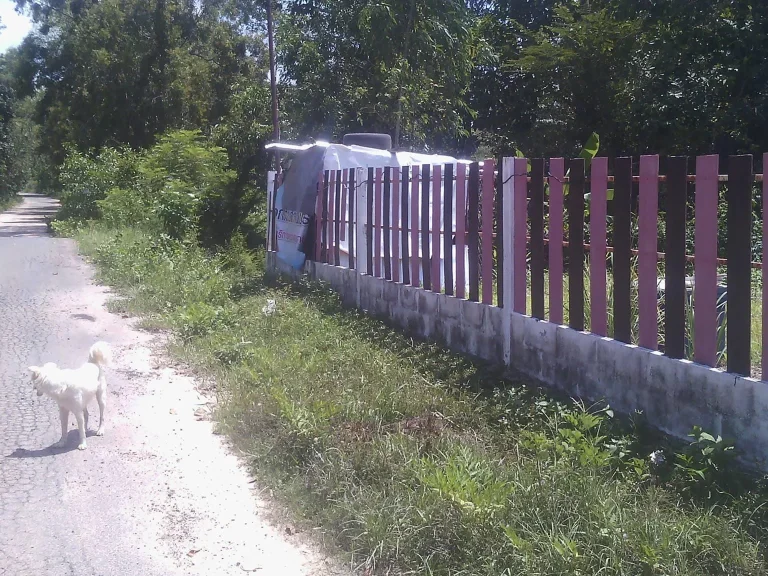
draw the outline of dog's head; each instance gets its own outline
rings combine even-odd
[[[44,395],[43,386],[47,381],[46,371],[57,366],[53,363],[47,363],[42,367],[34,366],[30,366],[29,369],[32,375],[32,381],[33,389],[37,394],[38,397]]]

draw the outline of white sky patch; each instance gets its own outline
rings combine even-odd
[[[0,31],[0,53],[5,53],[8,49],[19,45],[32,28],[32,22],[27,16],[19,14],[15,11],[15,3],[11,0],[0,0],[0,23],[3,27]]]

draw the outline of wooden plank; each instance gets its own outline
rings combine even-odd
[[[384,276],[386,280],[392,280],[391,243],[391,169],[385,166],[383,174],[383,234],[384,256]]]
[[[441,207],[442,201],[442,169],[441,165],[436,165],[432,167],[432,219],[431,242],[432,251],[431,258],[431,290],[437,293],[441,292],[440,260],[441,244],[441,221],[442,211]]]
[[[695,210],[695,258],[694,317],[694,358],[696,362],[709,366],[714,366],[716,362],[717,344],[717,237],[718,179],[719,157],[715,155],[697,157],[696,167]]]
[[[526,260],[527,228],[527,191],[528,187],[527,176],[527,159],[517,157],[514,161],[513,184],[513,218],[512,222],[513,234],[513,270],[511,275],[513,286],[513,311],[522,314],[526,314],[527,302],[527,267]]]
[[[356,180],[356,173],[355,169],[349,169],[348,182],[348,229],[349,268],[356,269],[355,246],[355,219],[356,209],[355,202],[357,193]]]
[[[550,162],[549,197],[549,300],[549,321],[559,325],[563,324],[563,261],[564,209],[563,182],[565,175],[565,163],[563,158],[552,158]]]
[[[766,288],[767,277],[766,279],[766,267],[762,268],[762,323],[761,378],[763,381],[768,380],[768,291]],[[764,240],[768,232],[768,178],[764,177],[762,189],[763,240],[762,244],[763,248],[763,253],[762,262],[768,263],[768,244]],[[768,170],[768,153],[763,154],[763,174]]]
[[[590,304],[591,318],[590,329],[592,333],[602,336],[607,336],[607,294],[606,277],[607,233],[607,197],[608,159],[604,157],[593,158],[591,166],[590,229]]]
[[[444,184],[443,217],[444,226],[443,245],[444,281],[445,294],[453,296],[454,294],[453,261],[453,243],[454,239],[453,232],[453,207],[454,185],[454,164],[450,163],[445,165]]]
[[[683,358],[685,354],[686,290],[685,281],[685,235],[687,188],[687,157],[670,157],[667,161],[666,233],[665,280],[664,302],[665,318],[665,354],[672,358]]]
[[[340,251],[341,231],[342,209],[341,199],[342,191],[342,170],[336,171],[335,184],[334,207],[334,214],[335,216],[333,224],[334,228],[333,249],[333,265],[340,266]]]
[[[495,197],[494,208],[496,222],[495,237],[496,263],[496,282],[497,304],[499,308],[504,308],[504,254],[503,227],[504,223],[503,192],[503,156],[496,159]]]
[[[423,281],[423,285],[426,290],[431,290],[432,286],[431,277],[431,261],[430,238],[430,216],[429,203],[430,205],[431,166],[427,164],[422,166],[421,181],[421,260]]]
[[[401,259],[400,242],[400,169],[396,167],[391,169],[392,173],[391,197],[392,201],[391,223],[392,227],[392,231],[391,235],[392,241],[392,279],[396,282],[400,282]]]
[[[658,346],[658,276],[657,259],[658,237],[658,191],[659,155],[645,155],[640,160],[639,210],[638,221],[638,287],[639,345],[647,349],[656,350]]]
[[[730,156],[728,171],[729,180],[727,191],[727,256],[728,260],[727,275],[728,294],[727,299],[727,366],[728,372],[749,376],[751,371],[751,251],[753,160],[752,155]]]
[[[483,164],[482,189],[481,203],[482,217],[481,239],[482,245],[481,271],[482,287],[482,303],[487,304],[493,304],[493,289],[494,285],[493,276],[493,224],[494,190],[495,176],[494,171],[495,161],[491,159],[486,159]]]
[[[457,163],[456,186],[456,294],[458,298],[466,298],[466,278],[465,261],[467,252],[466,249],[466,187],[467,183],[466,172],[466,163]]]
[[[579,159],[569,159],[570,179],[567,205],[568,213],[569,237],[570,244],[568,249],[569,261],[569,325],[572,329],[583,331],[584,327],[584,222],[584,159]]]
[[[409,214],[409,169],[406,165],[401,168],[401,176],[400,180],[401,190],[401,208],[402,212],[401,219],[402,264],[403,278],[403,283],[407,285],[411,282],[409,239],[409,229],[410,225]]]
[[[374,236],[373,240],[374,262],[374,275],[379,279],[382,275],[382,248],[381,244],[382,236],[382,183],[383,177],[381,168],[375,168],[374,193]]]
[[[413,166],[411,176],[411,211],[410,215],[411,225],[411,282],[412,286],[417,287],[421,286],[420,279],[420,258],[419,229],[419,166]]]
[[[366,245],[367,263],[366,272],[368,276],[373,276],[374,272],[373,256],[374,214],[374,168],[368,168],[367,189],[367,196],[366,200],[367,204],[366,231]]]
[[[631,313],[631,198],[633,182],[632,171],[632,157],[616,158],[614,172],[614,220],[613,243],[614,247],[613,262],[614,339],[630,344],[632,340],[631,328],[632,324]]]
[[[467,242],[468,246],[469,282],[469,300],[477,302],[479,299],[479,240],[478,236],[479,230],[479,191],[480,187],[479,174],[479,164],[474,162],[470,165],[467,191],[468,199],[468,235]]]
[[[530,193],[529,209],[530,223],[531,283],[531,315],[535,318],[543,320],[545,304],[544,289],[544,162],[542,158],[531,159],[531,179],[529,187]]]

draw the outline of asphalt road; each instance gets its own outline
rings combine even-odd
[[[334,574],[341,572],[299,534],[290,536],[274,514],[274,507],[257,493],[241,463],[212,429],[207,398],[198,393],[193,380],[163,360],[161,337],[136,330],[128,319],[106,312],[108,290],[93,283],[91,268],[78,256],[74,242],[48,236],[44,218],[56,212],[55,200],[27,194],[21,206],[0,216],[0,575],[62,576],[267,574],[280,576]],[[51,398],[38,398],[32,391],[26,367],[51,361],[71,368],[85,361],[90,344],[103,339],[112,345],[116,361],[109,374],[106,436],[89,435],[87,451],[76,451],[76,425],[71,417],[69,445],[63,449],[51,448],[60,436],[57,407]]]

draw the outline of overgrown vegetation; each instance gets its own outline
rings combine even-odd
[[[103,277],[127,295],[112,306],[143,317],[145,325],[173,329],[178,354],[218,383],[221,423],[244,451],[260,477],[311,526],[316,526],[375,573],[495,574],[766,574],[765,544],[768,540],[768,495],[761,482],[737,470],[731,445],[698,429],[690,447],[671,444],[650,430],[639,413],[628,421],[619,421],[606,406],[587,406],[551,396],[520,379],[506,379],[492,369],[400,335],[375,320],[342,309],[335,294],[318,284],[264,283],[260,256],[247,252],[239,239],[213,255],[193,243],[138,229],[89,224],[76,233],[83,250],[96,261]],[[268,300],[274,300],[276,312],[270,313]]]

